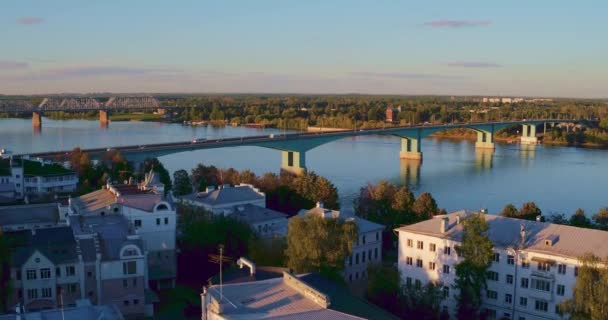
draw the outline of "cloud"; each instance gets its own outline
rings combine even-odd
[[[28,63],[25,62],[0,60],[0,70],[9,70],[24,69],[28,67]]]
[[[447,66],[452,67],[473,68],[497,68],[502,67],[502,65],[495,63],[490,62],[472,61],[453,61],[447,63]]]
[[[455,75],[434,74],[430,73],[417,73],[395,72],[350,72],[349,75],[351,76],[363,78],[385,78],[400,79],[429,80],[453,80],[466,79],[466,77]]]
[[[487,26],[491,24],[491,20],[456,20],[445,19],[441,20],[438,20],[426,22],[425,21],[424,25],[434,28],[446,27],[451,28],[474,27],[478,27]]]
[[[45,19],[41,17],[28,16],[26,17],[22,17],[17,19],[17,23],[23,25],[34,25],[43,23],[45,20]]]

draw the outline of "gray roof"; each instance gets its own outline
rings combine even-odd
[[[309,215],[313,215],[321,217],[329,217],[342,219],[348,221],[354,221],[358,228],[358,233],[364,233],[379,230],[383,230],[384,226],[354,215],[346,214],[340,211],[327,209],[322,207],[317,206],[309,210],[304,209],[299,211],[298,215],[302,216]]]
[[[129,240],[127,238],[130,233],[128,222],[124,216],[116,215],[107,215],[105,216],[95,216],[83,217],[80,224],[81,229],[86,232],[94,232],[98,233],[102,256],[102,260],[114,260],[119,259],[122,247],[128,244],[133,244],[139,247],[140,249],[143,248],[141,240]]]
[[[190,194],[183,197],[185,199],[196,202],[200,202],[211,206],[224,205],[238,202],[262,200],[265,199],[265,195],[258,193],[251,185],[238,185],[240,186],[229,187],[225,187],[208,192],[202,192]]]
[[[250,204],[247,204],[242,206],[237,207],[234,212],[231,216],[246,223],[251,224],[280,219],[287,219],[288,215],[274,210]]]
[[[530,221],[488,214],[484,215],[489,226],[488,236],[498,248],[517,247],[522,243],[520,233],[522,225],[525,230],[525,240],[521,248],[529,251],[573,258],[577,258],[586,253],[590,252],[600,257],[608,256],[608,232],[599,230],[560,225],[546,222]],[[445,238],[457,241],[462,241],[462,224],[457,224],[457,216],[465,217],[475,213],[463,210],[446,215],[436,216],[432,219],[395,229],[399,231],[404,231]],[[444,234],[440,233],[441,221],[444,217],[448,217],[448,231]],[[549,239],[554,240],[552,245],[548,245],[544,242]]]
[[[20,266],[27,261],[35,251],[38,251],[54,263],[57,264],[73,262],[77,261],[76,246],[76,242],[74,236],[70,227],[56,227],[58,228],[37,229],[35,234],[29,231],[25,231],[13,233],[6,233],[10,236],[17,238],[21,245],[16,248],[12,256],[12,266]]]
[[[38,224],[42,225],[47,224],[56,224],[59,218],[58,204],[54,203],[47,204],[23,205],[0,207],[0,226],[3,226],[19,224]]]
[[[45,310],[23,314],[20,319],[54,320],[70,319],[89,320],[120,320],[125,318],[116,306],[112,305],[102,305],[100,306],[89,306],[71,307],[60,309],[55,309]],[[14,320],[18,319],[16,314],[5,314],[0,316],[0,320]]]

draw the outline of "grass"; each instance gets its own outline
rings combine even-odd
[[[145,113],[126,113],[124,114],[110,114],[110,120],[113,121],[156,121],[163,120],[163,119],[162,115]]]

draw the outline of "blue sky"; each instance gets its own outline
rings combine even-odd
[[[71,0],[1,0],[0,9],[0,93],[111,92],[236,92],[416,94],[608,97],[608,0],[576,1],[554,0],[467,1],[327,0],[192,0],[172,1],[150,0],[115,0],[93,1]]]

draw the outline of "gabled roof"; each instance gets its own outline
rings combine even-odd
[[[608,256],[608,232],[600,230],[581,228],[544,222],[524,220],[499,216],[490,214],[483,214],[489,226],[488,236],[495,246],[504,248],[511,247],[519,247],[525,250],[574,258],[578,258],[582,255],[589,252],[601,257]],[[394,229],[398,231],[403,231],[445,238],[457,241],[462,241],[462,224],[457,224],[457,216],[464,218],[476,212],[462,210],[447,215],[437,216],[428,220]],[[446,233],[441,233],[441,225],[443,217],[448,219]],[[522,243],[521,232],[522,226],[525,231],[525,239]],[[545,240],[552,240],[552,244],[548,245]]]
[[[19,224],[38,224],[42,225],[49,224],[56,224],[59,218],[59,211],[57,203],[48,203],[46,204],[18,205],[12,206],[0,207],[0,227],[3,226]]]
[[[265,199],[265,195],[249,185],[238,185],[240,186],[228,187],[224,187],[213,191],[196,193],[184,196],[185,199],[196,202],[200,202],[212,206],[224,205],[234,203],[252,201],[261,200]]]
[[[271,209],[249,204],[241,206],[237,207],[231,215],[233,217],[246,223],[251,224],[274,220],[281,219],[287,219],[288,215]]]
[[[15,248],[11,256],[13,266],[19,267],[29,259],[35,251],[39,251],[43,255],[55,264],[59,264],[73,262],[78,260],[76,252],[76,242],[70,227],[56,227],[58,228],[37,229],[35,235],[30,231],[26,231],[14,233],[7,233],[8,237],[20,238],[20,244]]]
[[[332,218],[341,219],[345,221],[353,221],[357,225],[359,233],[364,233],[373,231],[378,230],[383,230],[384,226],[354,215],[345,214],[340,211],[327,209],[318,205],[313,208],[308,210],[304,209],[300,210],[298,214],[300,216],[313,215],[319,217],[328,218]]]

